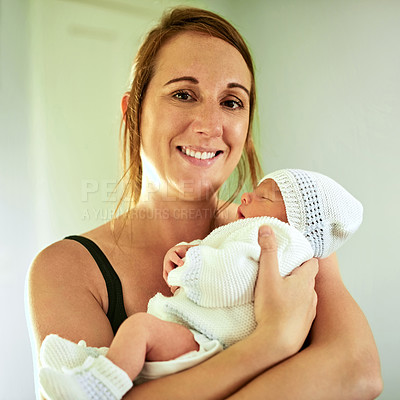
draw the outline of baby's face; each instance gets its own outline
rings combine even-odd
[[[243,193],[241,200],[241,204],[238,208],[238,219],[262,216],[274,217],[284,222],[288,222],[285,209],[284,201],[278,186],[275,181],[271,179],[268,179],[260,183],[252,193]]]

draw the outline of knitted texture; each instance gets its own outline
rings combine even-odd
[[[257,217],[237,221],[215,229],[203,240],[199,246],[190,248],[186,254],[184,265],[169,272],[168,284],[181,287],[172,298],[158,294],[149,301],[148,312],[162,319],[182,324],[203,333],[210,339],[218,339],[225,348],[249,335],[254,329],[256,324],[253,311],[254,288],[257,275],[260,250],[258,243],[258,230],[261,225],[268,224],[274,230],[278,246],[279,271],[282,276],[289,274],[292,270],[314,255],[309,243],[299,231],[289,225],[271,217]]]
[[[277,183],[283,198],[289,224],[299,230],[309,241],[314,251],[314,256],[320,258],[326,257],[339,248],[359,227],[362,221],[363,209],[362,204],[340,185],[332,179],[319,173],[295,169],[287,169],[274,172],[265,176],[260,182],[270,178]]]
[[[90,399],[97,400],[112,400],[121,399],[124,395],[133,385],[129,377],[125,372],[103,356],[99,356],[95,358],[89,356],[82,365],[73,369],[64,368],[63,373],[49,368],[42,368],[39,373],[39,380],[42,393],[48,400],[56,400],[60,399],[67,400],[86,400]]]
[[[134,381],[134,385],[136,386],[150,380],[157,379],[161,377],[179,372],[192,367],[208,359],[218,353],[223,349],[221,344],[216,340],[209,340],[208,338],[196,331],[192,330],[195,341],[199,344],[199,350],[186,353],[172,360],[166,361],[146,361],[138,377]]]
[[[78,344],[53,334],[49,334],[43,341],[40,350],[40,362],[43,367],[48,367],[60,371],[65,367],[71,369],[82,365],[89,355],[94,358],[107,353],[108,349],[107,347],[96,348],[94,347],[87,347],[85,341],[81,340]]]

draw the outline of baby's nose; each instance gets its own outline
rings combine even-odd
[[[245,205],[250,203],[250,197],[249,193],[244,193],[241,198],[241,203]]]

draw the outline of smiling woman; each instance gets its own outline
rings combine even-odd
[[[56,364],[43,345],[42,366],[60,370],[66,363],[69,368],[89,368],[114,340],[131,324],[139,328],[141,340],[151,338],[157,342],[165,333],[147,322],[147,303],[157,292],[170,297],[170,290],[163,278],[162,269],[165,253],[176,243],[206,237],[212,229],[233,221],[237,215],[237,209],[232,203],[219,200],[218,191],[234,170],[238,168],[238,185],[232,196],[236,196],[248,174],[254,186],[257,181],[258,163],[252,139],[251,128],[255,104],[254,68],[247,46],[235,28],[219,16],[208,11],[192,8],[177,8],[164,15],[159,25],[149,33],[138,53],[130,91],[123,96],[122,107],[124,121],[123,140],[126,185],[124,194],[130,201],[126,214],[81,236],[74,236],[53,244],[39,254],[32,265],[29,278],[31,317],[38,352],[47,334],[56,334],[76,343],[83,339],[89,347],[82,342],[65,358],[64,365]],[[315,259],[308,260],[289,278],[279,277],[275,237],[268,228],[260,228],[258,243],[261,247],[260,265],[254,303],[255,330],[252,334],[201,364],[182,372],[136,386],[125,395],[123,399],[163,398],[277,398],[318,399],[327,395],[326,387],[333,398],[372,398],[380,389],[379,361],[373,339],[365,318],[343,286],[334,255],[319,261],[320,271],[317,277],[318,264]],[[190,345],[201,349],[202,340],[188,334]],[[317,311],[308,347],[300,352]],[[172,342],[165,350],[170,357],[174,350]],[[215,384],[209,385],[210,376],[215,377]],[[171,324],[164,324],[166,335]],[[135,347],[133,339],[125,345]],[[316,310],[316,291],[319,297]],[[113,371],[105,367],[103,372]]]
[[[155,65],[155,71],[147,89],[142,111],[140,130],[142,141],[142,152],[159,173],[161,185],[157,191],[157,196],[169,195],[194,200],[205,200],[211,193],[215,193],[228,178],[240,160],[248,129],[250,102],[247,89],[243,91],[243,87],[251,87],[251,75],[243,58],[237,50],[221,39],[195,32],[183,32],[165,43],[158,53]]]
[[[250,53],[242,37],[232,26],[216,14],[197,9],[196,16],[190,15],[185,8],[178,8],[163,18],[158,27],[150,31],[135,60],[135,72],[130,91],[124,98],[122,106],[126,122],[123,136],[125,160],[125,174],[129,182],[125,195],[130,197],[130,204],[138,203],[142,187],[142,167],[140,153],[143,126],[139,132],[143,117],[142,112],[144,93],[152,83],[156,70],[158,75],[158,84],[163,96],[172,97],[181,102],[197,103],[191,109],[200,113],[197,117],[219,118],[217,114],[203,108],[209,103],[204,101],[204,96],[214,96],[213,101],[228,109],[241,108],[240,116],[247,114],[247,125],[244,151],[238,165],[238,186],[229,199],[230,202],[236,197],[244,183],[248,168],[253,186],[256,182],[261,170],[255,151],[252,136],[252,124],[256,99],[255,88],[254,69]],[[207,80],[213,76],[215,80],[223,74],[225,79],[218,87],[219,93],[207,93],[210,87]],[[211,152],[208,146],[203,150],[197,143],[198,149],[190,148],[194,152]],[[193,38],[189,41],[179,38],[184,34]],[[222,120],[211,129],[220,130]],[[217,154],[222,156],[223,149],[215,148]],[[169,53],[169,57],[162,57],[165,52]],[[195,124],[190,128],[197,129]],[[236,66],[236,58],[240,61]],[[208,120],[212,124],[216,121]],[[198,119],[197,124],[202,123]],[[215,96],[226,96],[220,98]]]

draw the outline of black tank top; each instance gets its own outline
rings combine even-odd
[[[91,254],[98,266],[104,278],[107,288],[109,305],[108,306],[107,317],[110,322],[114,335],[122,323],[127,317],[126,311],[124,307],[123,295],[121,282],[117,274],[107,258],[100,248],[91,240],[85,237],[75,235],[66,237],[65,239],[74,240],[82,244]]]

